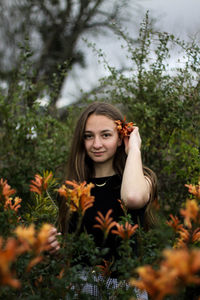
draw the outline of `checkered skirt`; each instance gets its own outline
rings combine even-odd
[[[80,273],[79,271],[79,278],[81,279],[82,283],[82,288],[81,293],[92,296],[95,299],[102,299],[101,294],[99,288],[99,284],[104,283],[105,288],[109,290],[114,290],[118,288],[121,288],[126,290],[131,287],[124,281],[120,281],[116,278],[109,278],[105,279],[104,277],[100,275],[96,275],[96,273],[92,271],[92,275],[85,271],[81,271]],[[141,300],[148,300],[148,295],[146,291],[139,290],[138,288],[134,288],[135,296],[136,294],[136,299]],[[88,282],[91,280],[88,280],[88,276],[92,277],[92,283]],[[75,292],[74,295],[73,299],[78,299],[78,297]],[[107,299],[113,300],[117,298],[112,297],[112,296]],[[72,290],[75,290],[75,287],[73,285]],[[65,299],[68,300],[68,298]]]

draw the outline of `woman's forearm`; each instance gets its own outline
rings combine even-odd
[[[150,184],[144,175],[143,172],[141,153],[141,152],[138,146],[135,146],[130,149],[128,154],[124,171],[122,180],[121,193],[121,198],[124,202],[127,207],[131,209],[137,209],[142,207],[148,202],[150,193]]]

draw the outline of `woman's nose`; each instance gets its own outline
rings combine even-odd
[[[102,145],[101,139],[99,137],[95,137],[94,139],[93,146],[95,148],[100,148]]]

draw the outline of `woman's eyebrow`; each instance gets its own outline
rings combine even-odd
[[[102,133],[107,132],[112,132],[114,130],[110,129],[105,129],[101,131]]]
[[[104,129],[99,132],[105,133],[103,132],[111,132],[114,130],[110,129]],[[93,131],[91,130],[85,130],[84,133],[93,133]]]

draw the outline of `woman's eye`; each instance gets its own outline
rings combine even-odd
[[[89,134],[85,134],[84,137],[85,140],[91,139],[92,137],[93,136]]]
[[[105,138],[107,138],[111,136],[111,134],[109,133],[104,133],[103,136]]]

